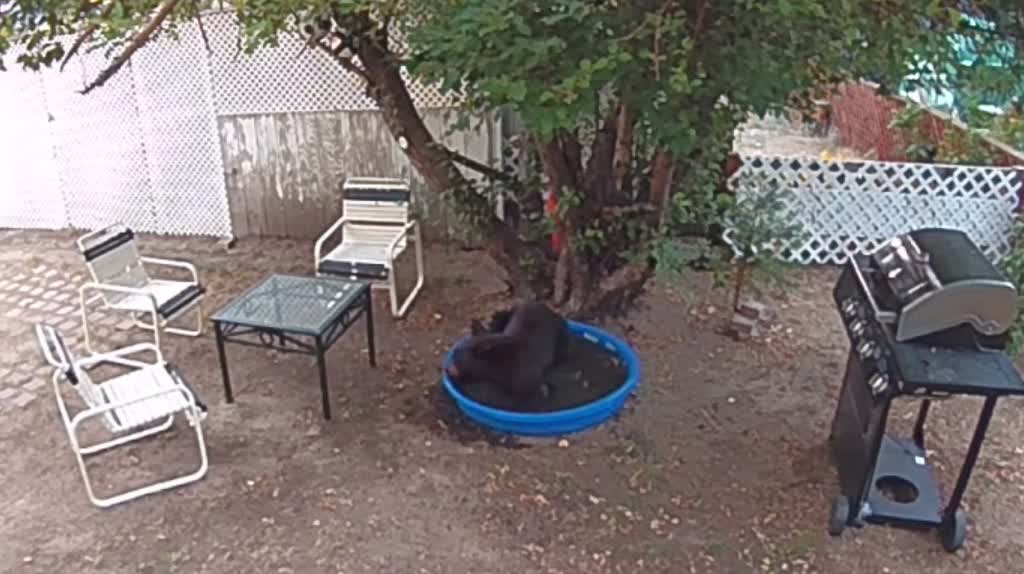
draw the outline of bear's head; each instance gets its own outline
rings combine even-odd
[[[453,352],[450,360],[445,367],[445,373],[452,382],[463,384],[487,380],[496,367],[496,363],[500,361],[502,354],[508,352],[511,341],[504,337],[489,333],[475,335],[456,347]]]

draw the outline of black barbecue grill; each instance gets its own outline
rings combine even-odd
[[[965,515],[959,507],[998,397],[1024,394],[1024,382],[1004,351],[1008,341],[1008,330],[1017,314],[1017,290],[960,230],[922,229],[894,238],[870,255],[854,255],[847,261],[833,294],[851,344],[844,378],[830,436],[842,494],[833,501],[829,532],[837,536],[847,527],[871,523],[939,529],[944,548],[953,552],[963,544],[966,531]],[[943,505],[938,487],[928,467],[924,441],[925,423],[932,400],[957,395],[982,396],[986,399],[963,466],[948,503]],[[898,399],[922,400],[911,438],[893,437],[885,429],[891,404]]]

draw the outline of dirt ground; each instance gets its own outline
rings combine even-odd
[[[604,325],[633,344],[643,362],[643,381],[620,417],[586,433],[560,440],[498,440],[457,417],[439,385],[440,354],[463,333],[469,321],[504,301],[497,271],[484,255],[435,244],[428,252],[429,281],[409,319],[395,323],[376,299],[378,368],[367,367],[363,330],[359,324],[329,351],[328,368],[335,419],[323,421],[313,359],[235,346],[227,347],[237,402],[225,405],[213,337],[168,337],[164,349],[211,407],[205,426],[210,458],[210,473],[198,483],[106,510],[94,508],[87,499],[48,385],[24,408],[5,404],[0,413],[0,572],[153,573],[491,573],[722,572],[916,573],[1017,572],[1024,549],[1019,535],[1024,527],[1024,415],[1017,400],[1001,402],[965,503],[970,516],[967,546],[953,556],[942,551],[935,534],[871,527],[830,538],[826,532],[828,505],[838,486],[825,447],[847,346],[829,297],[835,269],[802,269],[803,287],[770,302],[778,316],[772,331],[742,344],[718,334],[723,297],[699,274],[659,282],[627,318]],[[305,241],[243,240],[230,253],[214,241],[142,238],[147,253],[193,259],[210,290],[206,308],[214,311],[269,272],[310,273],[312,246]],[[3,277],[64,277],[71,293],[82,269],[70,233],[0,232],[0,267]],[[172,432],[99,457],[90,465],[100,486],[125,483],[196,464],[188,427],[179,423]],[[929,439],[947,494],[981,405],[973,401],[950,401],[934,407]],[[46,380],[46,371],[30,337],[31,314],[10,299],[0,300],[0,373]],[[145,338],[141,331],[123,330],[111,319],[99,329],[112,343]]]

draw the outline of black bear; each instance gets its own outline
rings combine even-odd
[[[570,334],[565,319],[542,303],[529,302],[516,305],[511,309],[495,313],[488,328],[473,320],[471,337],[456,349],[446,371],[450,380],[461,385],[483,382],[490,382],[512,394],[524,396],[539,394],[546,396],[550,391],[544,380],[547,370],[566,358]]]

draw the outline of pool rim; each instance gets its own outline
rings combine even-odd
[[[579,418],[590,417],[601,411],[609,411],[603,421],[612,416],[620,410],[629,396],[639,384],[641,373],[639,358],[630,345],[618,337],[599,327],[571,320],[566,320],[570,330],[576,336],[592,336],[597,343],[607,348],[609,344],[627,367],[627,375],[625,381],[615,390],[595,401],[562,410],[539,412],[524,412],[504,410],[478,402],[461,393],[448,377],[445,369],[452,359],[453,352],[470,337],[464,337],[454,344],[446,354],[442,367],[442,381],[445,389],[462,410],[466,412],[465,404],[485,417],[507,423],[531,425],[541,425],[553,423],[562,423]]]

